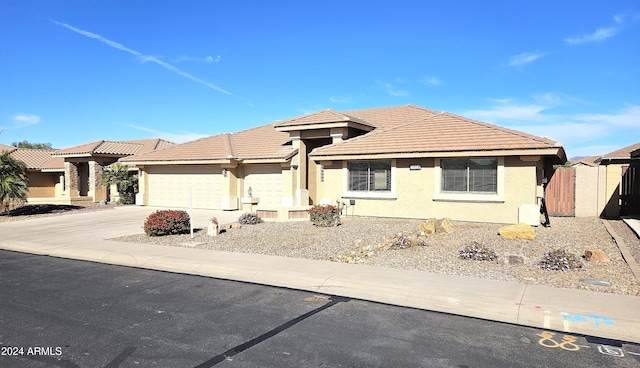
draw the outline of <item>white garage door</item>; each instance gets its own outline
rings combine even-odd
[[[174,207],[188,208],[190,204],[190,190],[192,190],[193,208],[220,209],[221,205],[222,174],[220,168],[215,166],[193,165],[153,166],[147,167],[148,193],[149,206]]]
[[[244,191],[241,196],[247,196],[248,187],[252,187],[252,196],[260,199],[259,205],[275,205],[279,206],[281,204],[282,190],[282,170],[280,164],[270,165],[265,164],[263,165],[249,165],[244,167]]]

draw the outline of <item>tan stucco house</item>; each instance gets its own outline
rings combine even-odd
[[[140,191],[136,203],[152,206],[254,211],[266,219],[286,220],[307,218],[306,210],[310,205],[347,203],[349,215],[415,218],[448,217],[457,220],[508,223],[520,222],[539,223],[539,206],[543,193],[543,177],[554,165],[567,162],[562,145],[549,139],[414,105],[343,111],[325,110],[230,134],[226,133],[154,151],[121,158],[120,162],[136,166],[140,171]]]
[[[29,188],[27,202],[31,204],[80,204],[107,201],[109,192],[107,188],[101,184],[103,170],[107,166],[126,156],[147,152],[172,146],[174,143],[159,139],[148,139],[146,140],[114,141],[100,140],[60,150],[47,150],[18,148],[12,147],[5,149],[11,157],[24,162],[27,168],[28,184]]]
[[[625,205],[622,203],[623,185],[625,177],[631,174],[628,170],[636,158],[632,158],[632,155],[635,151],[640,149],[640,142],[636,143],[608,153],[595,160],[599,185],[598,198],[598,209],[602,217],[615,218],[627,213],[621,213],[621,208]]]

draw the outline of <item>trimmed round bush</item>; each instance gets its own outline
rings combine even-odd
[[[252,225],[260,223],[264,222],[263,221],[256,213],[245,213],[239,217],[238,222],[242,225]]]
[[[309,218],[312,223],[317,226],[325,227],[338,226],[340,223],[340,211],[337,206],[329,205],[315,205],[308,209]]]
[[[463,246],[459,252],[459,258],[464,259],[483,261],[493,261],[497,259],[499,255],[492,249],[483,245],[479,244],[478,242],[474,241],[471,245]]]
[[[579,257],[564,249],[555,249],[546,251],[540,262],[534,265],[534,267],[547,271],[568,271],[572,269],[582,268],[582,263]]]
[[[188,213],[183,210],[159,210],[149,215],[145,220],[144,227],[145,233],[149,236],[160,236],[176,234],[185,234],[190,232],[190,218]]]

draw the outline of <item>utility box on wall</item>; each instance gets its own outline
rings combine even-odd
[[[518,222],[532,226],[538,226],[540,223],[540,209],[539,205],[533,204],[524,204],[519,206]]]

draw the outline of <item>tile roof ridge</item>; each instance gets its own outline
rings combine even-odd
[[[233,134],[231,133],[222,133],[222,135],[224,139],[225,151],[227,154],[227,158],[234,158],[236,157],[235,150],[235,145],[233,141]]]
[[[420,122],[427,121],[434,118],[436,114],[430,116],[404,123],[389,127],[378,127],[372,131],[368,132],[365,134],[331,144],[324,146],[319,147],[313,150],[313,151],[317,150],[320,151],[326,147],[331,147],[342,144],[350,142],[356,142],[362,139],[366,139],[377,136],[377,135],[386,133],[403,128],[412,124]]]
[[[607,158],[605,159],[612,158],[630,158],[631,156],[631,152],[635,150],[640,148],[640,142],[638,142],[621,148],[616,150],[611,151],[601,156],[602,159]],[[621,155],[626,155],[624,156]]]
[[[267,127],[273,127],[273,125],[277,122],[272,122],[274,123],[269,123],[253,127],[248,128],[238,131],[229,134],[237,135],[236,134],[247,132],[253,130],[261,129]],[[278,120],[281,121],[285,121],[283,120]],[[289,119],[284,119],[287,120]]]
[[[445,115],[459,119],[464,120],[470,123],[482,126],[506,133],[516,135],[520,137],[534,140],[543,143],[551,144],[558,147],[562,146],[560,142],[553,140],[549,138],[535,135],[520,131],[481,121],[469,118],[452,113],[443,111],[439,114]]]

